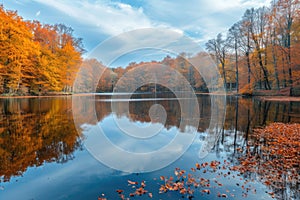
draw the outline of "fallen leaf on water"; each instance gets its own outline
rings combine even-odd
[[[177,176],[178,178],[179,174],[179,173],[176,169],[174,172],[175,176]]]
[[[134,197],[136,195],[134,193],[130,193],[129,195],[130,197]]]
[[[181,170],[179,173],[181,177],[183,174],[185,174],[186,171],[185,170]]]
[[[141,183],[141,187],[144,187],[142,188],[146,187],[145,181],[142,181]]]
[[[263,183],[267,186],[271,187],[273,191],[280,189],[298,187],[295,185],[300,178],[300,174],[293,172],[299,170],[300,162],[299,156],[300,148],[300,139],[299,135],[300,131],[300,124],[273,123],[263,128],[255,129],[253,133],[253,137],[249,142],[247,148],[247,153],[239,158],[240,165],[235,166],[230,169],[238,171],[242,174],[249,173],[256,173],[261,181]],[[275,194],[269,194],[274,198],[275,198]],[[252,193],[257,193],[254,189]],[[260,151],[254,151],[258,149]]]
[[[162,184],[159,190],[159,193],[166,193],[167,192],[167,188],[163,185]]]
[[[139,196],[140,196],[148,192],[148,191],[141,187],[137,189],[136,188],[135,194]]]
[[[137,182],[136,182],[128,180],[128,183],[131,185],[137,185],[139,183]]]
[[[270,192],[267,194],[271,195],[272,198],[275,198],[275,193],[274,192]]]
[[[186,194],[187,192],[188,191],[184,188],[183,187],[180,191],[180,194]]]
[[[115,191],[119,194],[123,193],[124,191],[120,189],[118,189]]]
[[[201,192],[205,193],[210,194],[210,190],[208,189],[203,189]]]
[[[227,194],[221,194],[221,197],[226,198],[227,198]]]
[[[199,170],[200,170],[201,167],[199,163],[194,164],[196,165],[196,169]]]
[[[267,180],[264,182],[267,186],[271,185],[271,182]]]

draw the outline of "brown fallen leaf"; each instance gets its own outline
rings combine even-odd
[[[159,188],[159,193],[166,193],[167,191],[167,187],[166,189],[165,185],[161,185],[160,190]]]
[[[136,182],[128,180],[128,183],[131,185],[137,185],[139,183],[137,182]]]
[[[221,194],[221,197],[226,198],[228,197],[227,194]]]
[[[199,170],[200,170],[201,167],[199,163],[196,163],[196,169]]]
[[[129,195],[130,197],[134,197],[136,195],[134,193],[130,193]]]
[[[139,196],[140,196],[148,192],[148,191],[141,187],[137,189],[136,188],[135,194]]]
[[[203,189],[201,192],[205,193],[210,194],[210,190],[208,189]]]
[[[180,194],[186,194],[187,192],[188,191],[184,188],[183,187],[180,191]]]
[[[118,189],[115,191],[119,194],[123,193],[124,191],[120,189]]]

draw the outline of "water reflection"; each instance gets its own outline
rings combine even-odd
[[[125,107],[125,103],[119,102],[119,106],[120,108],[116,114],[119,117],[125,116],[132,121],[145,122],[152,122],[149,114],[150,107],[156,104],[160,104],[165,110],[167,114],[166,122],[164,124],[165,128],[169,129],[175,126],[175,127],[180,128],[181,116],[181,109],[177,100],[174,95],[170,94],[157,94],[157,99],[153,100],[155,98],[151,98],[151,95],[136,95],[132,98],[137,99],[143,99],[143,101],[129,101],[129,113],[127,113]],[[209,127],[211,116],[211,100],[209,96],[202,96],[198,98],[199,111],[200,111],[198,131],[201,132],[205,131]],[[102,96],[96,96],[96,101],[95,105],[96,113],[98,121],[101,121],[111,113],[111,101],[107,101],[107,97],[100,95]],[[93,112],[93,107],[86,106],[79,112],[85,112],[89,113]],[[94,98],[90,97],[91,101]],[[88,107],[89,111],[86,110]]]
[[[86,137],[85,142],[87,148],[93,155],[97,159],[106,165],[115,169],[127,172],[148,172],[163,168],[178,159],[188,148],[192,144],[197,132],[197,128],[199,120],[199,115],[193,105],[198,103],[197,99],[188,98],[182,99],[168,98],[151,100],[151,98],[143,98],[134,95],[134,99],[126,102],[122,101],[125,97],[121,96],[121,101],[114,101],[108,104],[108,100],[96,98],[96,107],[90,106],[90,101],[93,97],[89,98],[80,97],[75,101],[75,121],[78,126],[79,130],[81,129]],[[111,115],[106,116],[101,113],[104,104],[112,108]],[[96,110],[94,114],[105,116],[104,120],[98,118],[96,121],[93,113],[94,108]],[[174,121],[169,117],[174,117],[176,124],[172,124]],[[92,117],[87,121],[88,115]],[[114,100],[120,100],[116,96]],[[191,107],[195,110],[191,112]],[[173,110],[176,114],[172,115]],[[138,101],[135,99],[143,99]],[[95,122],[99,120],[101,123]],[[175,106],[172,110],[172,105]]]
[[[12,176],[19,176],[30,167],[37,167],[52,162],[56,162],[63,163],[74,158],[74,152],[82,147],[81,136],[79,136],[73,123],[72,108],[72,97],[56,97],[52,98],[0,99],[0,171],[1,181],[9,181]],[[228,97],[226,108],[226,116],[224,126],[219,126],[220,136],[218,142],[214,145],[213,154],[220,158],[225,154],[228,160],[234,163],[238,164],[239,162],[237,158],[245,153],[245,149],[251,145],[252,133],[254,128],[263,127],[271,122],[300,123],[300,102],[284,102],[262,101],[258,99],[250,99],[244,98]],[[175,131],[184,131],[180,125],[182,113],[178,101],[172,96],[168,95],[158,94],[157,98],[172,98],[168,100],[161,99],[142,101],[129,101],[129,113],[119,108],[117,113],[112,113],[110,95],[97,95],[95,99],[89,96],[81,97],[89,103],[82,104],[75,108],[82,113],[86,113],[82,119],[78,118],[78,121],[82,120],[81,125],[88,121],[90,126],[101,126],[109,133],[119,134],[117,130],[113,131],[114,127],[111,120],[114,115],[120,119],[124,120],[128,123],[134,123],[139,126],[147,126],[151,121],[149,114],[149,109],[155,104],[159,104],[163,106],[167,115],[163,128],[164,132],[170,136],[164,140],[160,138],[161,143],[154,144],[154,139],[148,150],[155,150],[161,146],[165,145],[174,135]],[[210,124],[210,119],[212,118],[211,107],[211,96],[199,96],[198,100],[200,112],[199,117],[199,125],[197,129],[199,140],[202,141]],[[286,194],[291,190],[295,194],[299,188],[299,183],[297,187],[287,185],[282,189],[271,188],[278,194],[285,194],[281,197],[288,199]],[[121,146],[129,151],[133,151],[132,146],[122,142],[126,141],[126,136],[122,135],[122,137],[111,137],[112,141]],[[257,176],[256,172],[246,175],[251,178]],[[132,98],[144,98],[144,96],[137,96]]]
[[[46,162],[54,162],[63,163],[73,158],[73,152],[77,149],[81,147],[81,141],[73,124],[73,121],[71,113],[71,105],[70,98],[43,98],[39,99],[35,98],[16,99],[11,98],[7,99],[0,99],[0,173],[1,181],[9,181],[12,176],[19,176],[30,167],[35,166],[37,167],[42,165]]]
[[[261,138],[255,138],[252,131],[257,128],[261,128],[273,122],[296,123],[300,123],[300,102],[287,102],[265,101],[261,101],[258,99],[245,99],[229,98],[227,106],[227,114],[221,140],[219,140],[215,148],[215,152],[219,155],[223,152],[225,152],[229,160],[236,165],[240,165],[240,159],[238,158],[250,157],[258,154],[258,160],[255,160],[260,163],[258,164],[263,166],[270,161],[272,162],[272,156],[268,155],[262,155],[260,154],[263,148],[263,143],[257,142],[263,139]],[[298,176],[294,177],[297,181],[292,183],[288,181],[282,182],[280,177],[276,180],[270,178],[273,176],[268,176],[268,173],[275,173],[279,165],[274,168],[269,164],[268,167],[269,172],[263,172],[260,170],[252,170],[251,172],[243,173],[243,177],[248,180],[259,180],[269,188],[272,192],[270,192],[271,196],[281,199],[300,199],[299,193],[300,189],[299,180],[299,166],[295,166],[294,168],[286,167],[281,168],[280,170],[282,174],[291,172],[288,171],[294,171],[298,172]],[[269,182],[274,182],[274,185],[270,185]]]

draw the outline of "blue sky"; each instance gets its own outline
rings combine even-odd
[[[63,23],[73,27],[76,35],[84,39],[86,48],[90,50],[103,40],[111,36],[127,31],[139,28],[158,27],[165,27],[175,29],[193,38],[201,43],[205,43],[209,39],[213,37],[218,33],[225,31],[234,23],[240,19],[246,8],[263,6],[264,5],[269,5],[270,0],[190,0],[186,1],[180,0],[114,0],[110,1],[106,0],[85,0],[81,1],[71,0],[1,0],[6,9],[17,10],[26,19],[36,19],[42,22],[51,24],[58,23]]]
[[[70,26],[74,29],[75,36],[83,38],[85,48],[90,51],[100,43],[106,39],[124,32],[140,28],[169,28],[192,38],[202,46],[210,39],[215,37],[220,32],[225,32],[233,24],[239,20],[247,8],[269,5],[270,0],[189,0],[187,1],[181,0],[86,0],[23,0],[0,0],[4,7],[11,10],[17,10],[20,15],[25,19],[31,20],[36,19],[44,23],[54,24],[57,23],[63,23]]]

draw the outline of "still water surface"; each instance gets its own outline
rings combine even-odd
[[[145,180],[147,185],[146,189],[153,194],[153,199],[183,199],[179,193],[171,192],[162,194],[158,193],[160,185],[164,183],[160,180],[160,176],[174,176],[174,169],[178,167],[189,172],[196,162],[208,162],[214,160],[226,160],[238,165],[238,156],[237,149],[245,147],[250,139],[253,129],[264,126],[272,122],[300,123],[300,102],[278,102],[247,98],[227,97],[225,123],[220,129],[220,136],[211,152],[203,159],[199,159],[199,150],[203,139],[210,125],[211,111],[211,97],[203,95],[198,96],[200,118],[195,140],[185,153],[178,159],[166,167],[152,172],[144,173],[127,173],[112,169],[95,159],[85,148],[85,139],[90,129],[85,127],[99,125],[112,142],[127,151],[144,152],[154,151],[165,145],[173,139],[177,131],[184,132],[180,124],[184,115],[176,98],[169,95],[162,95],[153,99],[150,95],[135,95],[129,102],[129,113],[119,108],[117,112],[112,112],[110,94],[80,97],[87,103],[75,108],[85,113],[95,113],[97,120],[96,124],[86,124],[90,116],[84,116],[85,120],[82,124],[74,123],[72,101],[75,97],[11,98],[0,99],[0,199],[95,199],[103,194],[109,199],[119,199],[116,189],[123,189],[126,196],[133,190],[126,180],[140,181]],[[218,179],[223,185],[222,187],[214,186],[210,187],[211,195],[203,194],[200,189],[194,193],[195,199],[218,199],[217,193],[227,193],[230,199],[241,199],[247,194],[247,199],[272,199],[267,192],[275,191],[278,197],[288,199],[299,199],[299,184],[276,191],[259,182],[255,173],[251,175],[251,187],[256,189],[256,192],[247,192],[240,187],[247,179],[241,175],[237,178],[221,177],[216,173],[201,173],[195,172],[196,176],[214,180]],[[161,128],[162,137],[155,136],[146,142],[142,140],[136,146],[134,141],[115,126],[114,121],[116,117],[124,123],[144,127],[154,125],[148,113],[153,104],[159,104],[164,107],[166,116],[165,122]],[[149,198],[144,196],[136,199],[142,199]],[[234,176],[237,172],[230,172]]]

